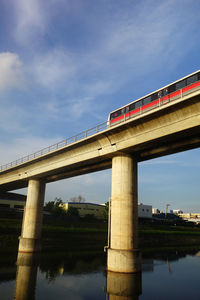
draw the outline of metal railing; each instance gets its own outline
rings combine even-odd
[[[0,166],[0,172],[4,171],[22,164],[40,157],[46,154],[53,152],[66,146],[74,143],[78,141],[82,140],[87,137],[89,137],[104,130],[108,128],[108,126],[107,121],[103,123],[98,125],[94,127],[80,133],[57,143],[44,148],[38,151],[6,164]]]
[[[80,133],[57,143],[42,149],[38,151],[11,162],[0,166],[0,172],[4,171],[22,164],[47,154],[79,141],[103,131],[104,130],[109,128],[113,128],[113,126],[118,125],[136,117],[141,116],[145,113],[155,109],[168,103],[179,99],[183,97],[182,88],[180,93],[177,98],[177,96],[174,98],[176,99],[172,98],[167,99],[167,101],[160,101],[155,105],[151,107],[144,109],[143,110],[141,106],[139,112],[135,114],[126,117],[124,113],[124,118],[117,122],[113,125],[111,124],[107,121],[96,126],[90,129],[83,131]]]

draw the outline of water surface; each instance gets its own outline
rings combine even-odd
[[[200,252],[197,250],[180,250],[167,251],[159,251],[151,253],[143,253],[142,270],[142,274],[132,275],[106,273],[106,257],[103,252],[87,253],[58,253],[42,254],[39,256],[24,255],[17,258],[16,254],[6,258],[1,258],[0,265],[0,299],[3,300],[42,300],[46,299],[51,300],[65,299],[74,300],[88,300],[115,299],[120,300],[128,299],[151,300],[180,299],[184,300],[188,299],[200,299]]]

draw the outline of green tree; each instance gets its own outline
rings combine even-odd
[[[109,209],[109,202],[106,202],[105,204],[105,208],[104,215],[105,219],[108,219]]]
[[[54,201],[50,201],[46,203],[45,204],[44,209],[47,211],[51,212],[53,209],[55,205],[55,202]]]
[[[73,207],[69,207],[67,211],[67,215],[70,217],[74,216],[72,217],[76,216],[74,217],[79,217],[79,213],[77,208]]]
[[[55,197],[54,201],[50,201],[45,204],[44,208],[45,210],[50,212],[55,215],[66,215],[66,212],[62,206],[63,202],[64,201],[60,198]]]
[[[57,198],[57,196],[54,201],[56,207],[57,206],[58,207],[62,204],[64,204],[62,199],[61,198]]]

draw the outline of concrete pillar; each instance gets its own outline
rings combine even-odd
[[[19,252],[35,252],[41,250],[41,234],[43,214],[44,197],[45,191],[45,183],[38,180],[33,179],[29,180],[28,189],[27,199],[25,208],[24,213],[22,229],[21,237],[18,239],[20,240],[19,245]]]
[[[18,253],[17,266],[16,286],[15,287],[15,295],[14,299],[17,300],[34,300],[35,298],[35,294],[37,275],[37,267],[38,263],[37,262],[38,258],[36,254],[30,253]]]
[[[108,295],[109,295],[109,300],[138,300],[140,295],[142,294],[142,282],[141,273],[134,273],[136,274],[130,273],[129,274],[123,273],[107,272],[107,286],[106,290]]]
[[[138,247],[138,203],[137,180],[137,161],[127,154],[120,153],[112,159],[112,185],[111,208],[111,217],[110,240],[107,261],[107,271],[130,273],[141,272],[141,256]]]

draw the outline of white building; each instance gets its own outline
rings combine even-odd
[[[142,203],[138,203],[138,217],[141,218],[152,218],[152,206],[150,205],[143,205]]]

